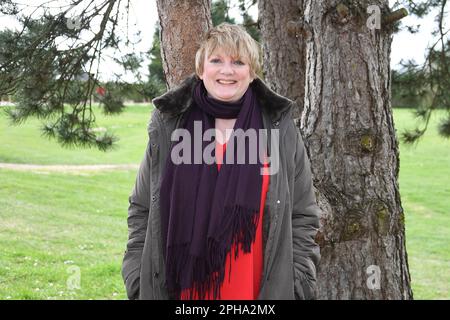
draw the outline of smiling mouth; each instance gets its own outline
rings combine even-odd
[[[228,85],[237,83],[237,81],[231,80],[217,80],[218,83],[224,85]]]

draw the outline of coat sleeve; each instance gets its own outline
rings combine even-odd
[[[314,240],[319,227],[319,219],[321,211],[316,202],[316,198],[314,193],[310,163],[301,135],[297,127],[297,139],[295,159],[294,198],[292,219],[293,237],[293,249],[295,280],[295,294],[297,299],[315,299],[317,296],[316,275],[316,271],[320,258],[320,249]]]
[[[146,235],[149,214],[150,194],[150,163],[151,151],[149,142],[143,159],[140,165],[133,190],[129,197],[128,220],[128,237],[127,248],[124,255],[122,266],[122,275],[126,288],[128,299],[138,299],[139,295],[139,288],[141,261]]]

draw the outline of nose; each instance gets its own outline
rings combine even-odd
[[[232,67],[231,62],[225,62],[222,66],[222,67],[220,71],[220,73],[225,74],[232,74],[234,73],[234,69]]]

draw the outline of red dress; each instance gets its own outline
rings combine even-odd
[[[267,162],[264,162],[265,174],[263,175],[262,188],[260,207],[260,216],[256,234],[255,241],[251,246],[251,251],[245,254],[240,247],[238,258],[234,259],[235,251],[233,246],[226,259],[225,276],[224,281],[221,287],[220,292],[220,300],[257,300],[260,288],[260,282],[263,266],[263,242],[262,238],[263,212],[267,192],[269,183],[268,166]],[[223,160],[223,155],[226,148],[226,144],[222,144],[216,143],[216,152],[217,164],[219,171]],[[188,300],[187,290],[180,295],[182,300]],[[205,298],[208,300],[212,299],[212,293]],[[229,272],[230,268],[230,260],[233,256],[231,263],[231,277]],[[193,298],[197,300],[198,296]]]

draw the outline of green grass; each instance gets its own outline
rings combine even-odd
[[[128,196],[134,184],[136,170],[93,172],[81,174],[21,172],[0,169],[0,299],[126,299],[120,269],[127,238],[127,219]],[[419,299],[449,299],[450,255],[449,249],[450,231],[449,207],[450,189],[447,181],[450,174],[450,142],[437,136],[435,117],[429,130],[423,140],[415,147],[401,146],[400,192],[405,213],[407,246],[414,298]],[[99,116],[99,126],[113,128],[121,139],[117,149],[105,154],[95,150],[67,150],[39,136],[39,121],[33,120],[20,127],[8,127],[4,116],[0,114],[0,162],[47,164],[65,164],[140,163],[147,141],[146,127],[151,109],[144,107],[131,107],[122,116],[107,118]],[[394,115],[398,132],[407,127],[411,128],[414,122],[408,110],[395,110]],[[66,281],[76,278],[77,271],[80,277],[80,288],[70,288]]]
[[[28,119],[23,126],[10,126],[9,122],[0,107],[0,162],[39,164],[117,164],[140,163],[148,137],[147,132],[147,124],[150,118],[152,108],[148,106],[130,106],[125,113],[115,116],[104,116],[98,108],[94,108],[97,119],[97,128],[105,128],[119,138],[116,148],[106,153],[93,148],[79,149],[61,147],[54,139],[50,140],[41,135],[42,120]]]
[[[400,176],[399,181],[402,203],[405,213],[405,219],[407,247],[413,292],[416,299],[450,299],[450,186],[448,182],[450,177],[450,140],[438,136],[437,126],[444,113],[439,111],[433,115],[431,125],[423,139],[415,146],[400,145]],[[394,110],[395,124],[399,134],[405,128],[411,129],[416,122],[409,110]]]
[[[86,175],[44,174],[0,170],[0,207],[1,212],[0,237],[0,299],[46,299],[124,299],[125,295],[120,271],[120,267],[127,238],[126,213],[128,194],[134,181],[136,171],[119,171]],[[73,272],[72,267],[78,268],[80,276],[80,289],[70,289],[66,284]]]

